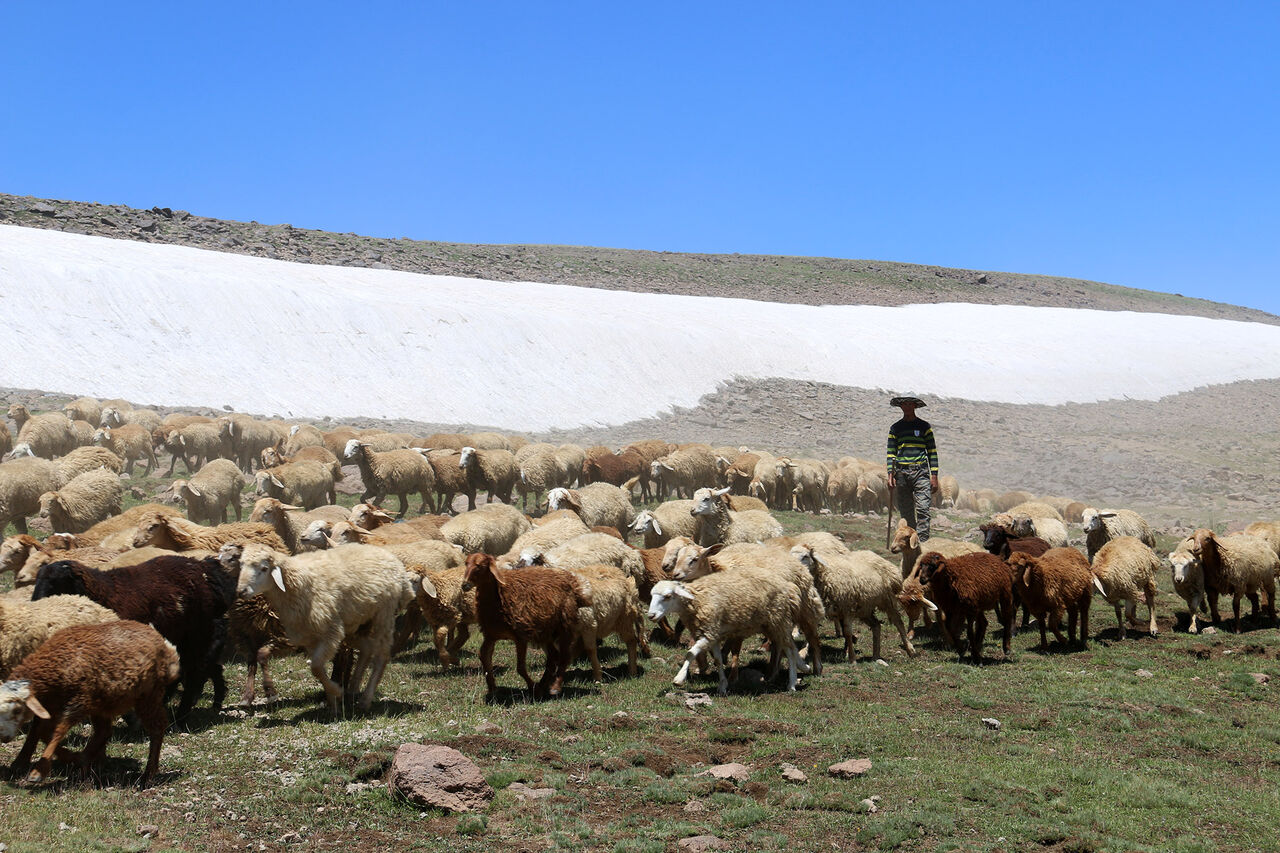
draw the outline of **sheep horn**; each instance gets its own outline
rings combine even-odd
[[[930,600],[926,597],[922,597],[919,599],[930,611],[937,612],[939,608]]]

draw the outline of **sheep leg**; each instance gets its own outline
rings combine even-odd
[[[1270,578],[1265,581],[1263,589],[1267,596],[1267,601],[1265,609],[1266,616],[1274,623],[1276,619],[1275,602],[1275,583],[1274,578]]]
[[[1054,634],[1056,639],[1059,643],[1066,644],[1066,640],[1061,631],[1062,614],[1056,609],[1048,613],[1045,621],[1049,621],[1049,628]],[[1069,614],[1070,626],[1069,630],[1074,641],[1074,612]],[[1042,627],[1042,642],[1045,635]]]
[[[366,657],[372,656],[373,660],[369,666],[368,680],[359,702],[359,708],[366,711],[371,707],[372,702],[388,661],[388,656],[386,652],[374,653],[370,649],[370,653],[361,653],[361,660],[362,666]]]
[[[856,661],[854,649],[854,637],[848,617],[842,615],[836,624],[840,626],[845,642],[846,659],[851,663]]]
[[[708,639],[704,637],[700,637],[693,644],[686,653],[685,660],[673,680],[673,684],[677,686],[682,686],[687,680],[690,668],[694,662],[698,657],[706,652],[710,643]]]
[[[233,495],[231,502],[236,515],[237,522],[243,521],[243,512],[241,502],[238,495]]]
[[[523,678],[526,683],[527,689],[534,690],[534,683],[527,670],[527,642],[523,639],[518,638],[514,640],[516,646],[517,660],[517,672]]]
[[[163,702],[163,691],[155,691],[139,701],[135,709],[144,729],[150,738],[148,760],[139,783],[142,788],[147,787],[157,770],[167,719]]]
[[[433,515],[435,512],[434,497],[429,495],[428,491],[424,490],[420,494],[422,501],[419,511],[419,514],[425,514],[429,512]]]
[[[598,643],[594,632],[584,632],[580,641],[591,663],[594,682],[598,685],[602,685],[602,672],[598,655]],[[548,651],[548,661],[550,664],[550,651]]]
[[[723,657],[719,643],[710,643],[710,650],[716,665],[718,676],[719,674],[718,693],[721,697],[727,695],[728,679],[726,675]]]
[[[903,647],[912,658],[916,655],[916,651],[910,640],[907,628],[897,607],[891,601],[888,606],[884,608],[890,622],[896,629],[899,633]]]
[[[1159,633],[1154,612],[1156,589],[1154,583],[1150,583],[1144,591],[1145,602],[1149,613],[1149,634],[1154,637]]]
[[[439,661],[443,668],[448,668],[453,660],[448,650],[448,628],[442,625],[435,628],[433,633],[433,637]]]
[[[548,692],[548,696],[555,697],[560,696],[563,692],[563,686],[569,664],[572,644],[571,633],[567,632],[561,636],[554,649],[549,645],[547,649],[547,670],[544,674],[544,679],[553,674]],[[593,639],[590,645],[593,650],[596,644]],[[592,656],[593,662],[596,658],[593,652]]]
[[[339,709],[339,704],[343,691],[341,686],[329,677],[325,670],[326,666],[333,658],[337,650],[337,643],[331,641],[316,647],[308,655],[309,666],[313,675],[321,685],[325,693],[327,706],[330,713],[336,716]]]
[[[982,664],[982,648],[984,644],[988,626],[988,621],[984,612],[970,618],[968,622],[970,649],[974,664]]]
[[[1216,625],[1220,622],[1220,617],[1218,604],[1219,592],[1215,589],[1208,589],[1206,592],[1209,604],[1209,613],[1212,625]]]
[[[1067,613],[1068,619],[1068,636],[1072,645],[1075,645],[1078,625],[1078,606],[1074,605],[1068,609]]]
[[[1088,649],[1089,629],[1088,618],[1092,600],[1092,591],[1086,591],[1081,597],[1078,605],[1078,609],[1080,616],[1080,644],[1082,648]]]
[[[633,632],[638,641],[640,653],[647,658],[652,654],[648,636],[648,632],[642,618],[638,615],[633,622]]]
[[[1241,633],[1241,609],[1240,605],[1242,596],[1240,592],[1234,592],[1232,600],[1232,606],[1235,626],[1234,630],[1237,634]]]
[[[105,751],[107,742],[111,733],[112,721],[111,717],[92,716],[90,720],[92,727],[92,734],[79,758],[79,774],[82,779],[89,779],[92,770],[102,763],[105,759]]]
[[[468,625],[464,623],[458,626],[454,637],[450,642],[448,646],[449,651],[455,662],[459,656],[459,652],[468,640],[470,635]]]
[[[1114,605],[1118,626],[1119,639],[1124,640],[1126,636],[1125,627],[1122,611],[1124,605],[1123,601]]]
[[[1047,620],[1043,613],[1037,613],[1036,616],[1041,639],[1039,648],[1041,652],[1047,652],[1048,648],[1047,635]],[[1055,634],[1058,633],[1055,625]],[[1025,612],[1025,604],[1024,606],[1024,614]]]
[[[1189,633],[1194,634],[1198,633],[1197,620],[1197,615],[1204,607],[1204,603],[1200,594],[1196,592],[1188,603],[1189,609],[1190,622],[1188,628]]]
[[[797,671],[800,660],[798,652],[793,642],[787,641],[785,650],[789,664],[788,679],[788,692],[794,692],[798,681]]]
[[[485,675],[486,682],[488,693],[491,694],[496,690],[496,682],[493,671],[492,659],[494,646],[496,641],[488,636],[485,636],[479,651],[479,657],[482,669]]]
[[[49,737],[47,745],[41,756],[26,778],[27,784],[37,784],[43,781],[50,771],[52,758],[58,748],[69,732],[72,726],[71,718],[67,715],[63,715],[58,721]],[[20,753],[19,760],[23,757]],[[23,752],[27,751],[25,746]]]
[[[408,502],[407,493],[403,492],[397,495],[399,502],[399,510],[397,514],[397,518],[403,518],[407,512],[408,506]]]

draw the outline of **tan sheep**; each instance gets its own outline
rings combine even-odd
[[[825,552],[807,545],[797,544],[789,551],[813,576],[815,588],[824,603],[828,614],[841,626],[846,645],[846,655],[850,663],[855,661],[852,619],[856,618],[871,628],[873,640],[872,659],[881,659],[881,624],[875,611],[883,611],[900,634],[903,646],[909,655],[915,656],[915,650],[908,637],[897,598],[902,589],[902,580],[898,567],[873,552],[865,550],[842,553]]]
[[[546,550],[538,551],[531,547],[523,549],[519,554],[517,564],[522,567],[535,566],[545,566],[554,568],[571,569],[594,564],[613,565],[638,582],[644,579],[644,564],[639,552],[614,537],[599,532],[587,532]]]
[[[54,480],[56,487],[60,488],[80,474],[99,469],[105,469],[117,475],[122,472],[123,462],[119,457],[107,448],[94,446],[85,446],[76,448],[54,462]]]
[[[258,494],[275,498],[286,503],[300,505],[307,510],[336,503],[336,487],[331,466],[321,462],[306,460],[286,463],[272,468],[259,470],[255,476],[255,487]]]
[[[233,507],[237,521],[242,521],[241,495],[246,484],[244,474],[234,462],[228,459],[213,459],[206,464],[189,480],[176,480],[172,485],[175,496],[186,506],[188,520],[198,523],[218,524],[228,522],[227,509]]]
[[[576,513],[587,527],[610,526],[627,533],[634,520],[635,513],[628,490],[603,482],[596,482],[577,489],[556,488],[548,492],[548,504],[551,510],[568,509]]]
[[[1138,595],[1144,597],[1149,613],[1149,633],[1153,636],[1158,634],[1154,610],[1156,591],[1155,577],[1160,568],[1160,560],[1153,550],[1140,540],[1130,536],[1122,536],[1110,540],[1097,551],[1092,561],[1094,584],[1109,604],[1114,606],[1118,624],[1119,638],[1125,640],[1126,633],[1121,611],[1123,606],[1130,624],[1137,625],[1136,613]]]
[[[46,492],[40,496],[40,517],[48,519],[54,533],[81,533],[106,518],[120,513],[123,490],[117,473],[104,469],[98,469],[78,475],[58,490]]]
[[[489,504],[474,510],[460,514],[442,525],[440,529],[445,540],[460,546],[468,553],[502,554],[507,552],[519,536],[528,531],[532,525],[526,516],[517,509],[506,504]]]
[[[20,533],[28,533],[26,518],[40,512],[40,496],[55,488],[55,467],[53,462],[43,458],[23,457],[0,463],[0,531],[11,522]]]
[[[109,449],[124,461],[124,473],[132,477],[133,467],[137,461],[146,460],[146,469],[143,476],[149,476],[158,463],[152,443],[150,431],[138,425],[128,424],[118,427],[102,427],[94,433],[94,444]]]
[[[729,508],[730,498],[727,488],[716,490],[704,488],[696,490],[693,497],[693,508],[689,511],[696,523],[694,541],[704,547],[721,543],[756,542],[782,535],[783,527],[767,510],[753,510],[734,512]]]
[[[95,398],[89,397],[81,397],[67,403],[63,407],[63,412],[69,420],[81,420],[86,421],[92,425],[100,424],[101,419],[102,403]]]
[[[286,546],[274,529],[268,525],[249,522],[239,522],[219,525],[215,527],[205,527],[182,518],[154,513],[145,516],[139,521],[132,543],[133,548],[154,547],[183,552],[199,550],[215,553],[226,543],[259,543],[278,551],[286,551]]]
[[[419,451],[406,448],[378,451],[366,439],[350,439],[344,449],[343,460],[356,463],[359,468],[364,488],[361,501],[381,504],[387,495],[396,494],[400,503],[398,515],[403,517],[408,510],[408,493],[418,493],[421,498],[420,513],[434,512],[435,475],[431,462]]]
[[[15,446],[25,444],[29,446],[33,455],[48,459],[63,455],[75,447],[75,438],[70,421],[62,412],[48,412],[32,416],[25,405],[14,403],[8,410],[9,417],[13,419],[18,428]]]
[[[637,676],[637,651],[642,651],[648,658],[650,651],[642,625],[636,581],[614,565],[589,565],[570,570],[590,585],[590,606],[579,608],[575,654],[584,649],[591,663],[593,678],[597,685],[604,683],[597,649],[598,643],[609,636],[616,634],[626,646],[628,655],[628,675],[633,678]]]
[[[656,548],[664,545],[673,538],[682,536],[691,538],[696,534],[698,525],[692,514],[694,500],[672,500],[664,502],[653,509],[639,512],[632,524],[631,532],[643,535],[643,548]]]
[[[468,510],[476,509],[476,492],[483,488],[487,493],[486,503],[492,503],[495,498],[509,505],[515,483],[519,476],[519,468],[512,452],[501,449],[478,449],[467,445],[460,451],[458,466],[467,473],[467,484]]]

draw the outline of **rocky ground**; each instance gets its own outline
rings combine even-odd
[[[668,294],[732,297],[791,303],[894,305],[917,303],[962,302],[1145,311],[1278,323],[1280,318],[1254,309],[1076,279],[876,261],[775,256],[689,254],[567,246],[475,245],[363,236],[297,228],[287,224],[270,225],[213,219],[166,207],[139,210],[118,205],[39,199],[0,194],[0,223],[156,243],[167,243],[297,262],[388,269],[506,281],[532,281],[618,290],[634,290]]]

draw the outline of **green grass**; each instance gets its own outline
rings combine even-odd
[[[1280,729],[1273,692],[1280,687],[1280,641],[1272,626],[1196,637],[1170,629],[1186,608],[1162,576],[1157,639],[1138,631],[1118,642],[1113,612],[1094,606],[1089,650],[1036,651],[1038,631],[1016,636],[1012,662],[996,662],[997,640],[988,636],[986,666],[961,664],[926,632],[918,638],[919,658],[909,659],[886,632],[886,665],[841,660],[842,643],[827,629],[823,676],[803,678],[800,691],[734,692],[693,713],[666,696],[683,650],[656,644],[640,678],[627,679],[624,652],[611,640],[601,656],[614,677],[596,689],[584,660],[574,665],[565,699],[534,704],[517,689],[510,644],[499,644],[499,683],[510,702],[486,705],[474,638],[462,655],[463,670],[442,674],[427,645],[408,650],[389,665],[374,710],[326,719],[318,686],[298,656],[272,663],[283,702],[239,714],[196,711],[190,729],[167,736],[156,786],[142,793],[130,788],[146,758],[146,742],[120,721],[104,777],[96,786],[67,783],[58,764],[51,783],[36,790],[0,785],[0,838],[11,850],[272,849],[279,848],[670,851],[681,837],[711,832],[741,849],[1224,851],[1279,849],[1274,829],[1280,822]],[[457,816],[419,809],[387,795],[383,770],[400,742],[452,744],[476,761],[498,794],[484,814]],[[788,530],[829,528],[877,551],[884,542],[880,519],[779,514]],[[730,760],[750,765],[750,781],[734,787],[696,775],[709,765]],[[863,778],[842,781],[826,775],[827,765],[853,757],[870,758],[873,769]],[[521,802],[505,787],[515,781],[557,789],[551,799]],[[786,783],[778,770],[785,761],[809,774],[805,784]],[[236,695],[245,667],[228,664],[229,695]],[[759,669],[767,658],[749,642],[743,662]],[[688,689],[715,692],[714,677],[694,677]],[[145,823],[161,828],[156,840],[138,836]],[[857,650],[866,655],[870,632],[860,627]],[[19,744],[0,746],[0,761],[11,761]],[[1258,686],[1251,672],[1271,674],[1274,684]],[[873,814],[861,802],[873,794],[881,798]],[[1000,719],[1000,731],[985,728],[982,717]]]

